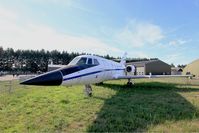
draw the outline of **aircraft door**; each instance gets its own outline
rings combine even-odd
[[[103,71],[104,67],[103,69],[104,65],[103,62],[96,59],[93,59],[94,65],[98,65],[96,67],[96,71],[98,71],[95,75],[95,82],[98,83],[103,81],[104,79],[103,74],[104,76]]]
[[[109,79],[109,64],[108,64],[104,61],[102,61],[104,67],[102,69],[102,78],[105,80]]]

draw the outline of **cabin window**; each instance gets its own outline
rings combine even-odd
[[[77,65],[82,65],[86,64],[87,58],[83,57],[77,62]]]
[[[88,58],[88,62],[87,63],[88,65],[92,65],[92,59],[90,58]]]
[[[94,65],[99,65],[99,63],[97,59],[94,59]]]

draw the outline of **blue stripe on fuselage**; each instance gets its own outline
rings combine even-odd
[[[71,74],[76,72],[79,71],[93,67],[98,66],[96,65],[92,65],[82,64],[84,65],[80,65],[68,66],[60,69],[60,70],[63,75],[63,76]]]
[[[81,77],[90,75],[102,72],[109,71],[113,71],[124,70],[126,69],[104,69],[106,70],[96,71],[88,73],[75,76],[63,79],[63,81],[69,80]]]

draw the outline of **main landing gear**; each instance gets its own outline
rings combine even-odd
[[[91,97],[92,95],[92,89],[91,85],[85,85],[85,92],[86,96],[87,96]]]
[[[128,79],[127,86],[130,86],[134,85],[134,82],[131,81],[131,79]]]

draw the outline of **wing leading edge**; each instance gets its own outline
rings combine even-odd
[[[188,78],[193,76],[191,75],[134,75],[132,76],[119,76],[114,79],[134,79],[149,78],[164,78],[179,77],[188,77]]]

